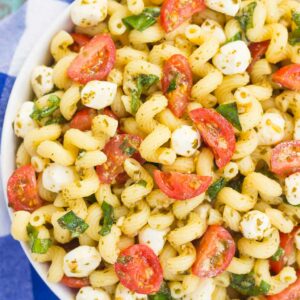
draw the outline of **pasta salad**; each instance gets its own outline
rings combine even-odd
[[[71,32],[60,31],[51,39],[50,50],[53,60],[49,66],[39,65],[32,72],[31,83],[34,96],[18,108],[14,124],[14,131],[20,142],[16,155],[16,169],[9,179],[7,189],[9,205],[14,211],[11,231],[14,238],[28,243],[34,261],[49,264],[48,281],[74,288],[76,300],[225,300],[229,299],[268,300],[300,300],[300,20],[300,1],[289,0],[76,0],[69,11],[74,27]]]

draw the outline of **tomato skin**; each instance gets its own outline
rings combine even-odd
[[[126,287],[130,290],[142,294],[149,294],[156,293],[160,288],[163,281],[163,272],[158,258],[155,254],[151,248],[146,245],[140,244],[136,244],[127,248],[121,252],[115,265],[115,270],[118,277],[122,285]]]
[[[276,71],[272,76],[272,80],[282,86],[288,89],[296,91],[300,91],[300,64],[292,64],[285,66]]]
[[[161,8],[161,12],[160,17],[161,25],[167,33],[172,31],[175,29],[194,14],[201,11],[205,9],[205,4],[203,0],[192,0],[188,1],[182,0],[165,0]]]
[[[235,243],[230,233],[223,227],[219,225],[213,225],[208,227],[197,248],[197,257],[195,262],[192,268],[192,273],[197,276],[201,278],[207,278],[214,277],[220,274],[225,271],[234,256],[236,248]],[[217,256],[219,258],[216,260],[216,252],[220,252],[220,246],[223,246],[224,251]],[[209,259],[209,268],[207,268],[207,259]],[[219,257],[221,255],[222,253],[222,257]]]
[[[109,34],[101,34],[95,36],[82,48],[80,52],[77,56],[72,62],[67,71],[68,76],[74,81],[81,84],[85,84],[90,81],[95,80],[101,80],[105,79],[113,67],[115,62],[116,54],[116,50],[115,45]]]
[[[70,128],[74,128],[78,129],[82,131],[90,130],[92,125],[92,119],[97,115],[97,111],[93,109],[89,108],[84,108],[76,113],[70,123]]]
[[[113,112],[110,108],[107,107],[103,109],[102,114],[106,115],[116,120],[118,120],[118,118]]]
[[[169,197],[179,200],[184,200],[193,198],[201,194],[207,190],[213,178],[209,176],[201,176],[194,174],[185,174],[177,172],[163,172],[159,170],[154,170],[153,175],[154,175],[154,179],[160,190],[164,193]]]
[[[250,64],[247,69],[247,72],[251,73],[254,65],[259,59],[261,59],[266,52],[269,46],[270,42],[270,40],[266,40],[266,41],[254,43],[251,43],[248,47],[251,53],[252,60]]]
[[[168,98],[169,102],[168,106],[175,116],[179,118],[183,115],[187,107],[191,92],[193,81],[192,76],[192,72],[189,65],[188,60],[184,56],[179,54],[176,54],[172,56],[165,62],[163,70],[162,86],[162,90],[166,97]],[[176,89],[172,91],[168,92],[168,90],[171,80],[177,75],[176,84]]]
[[[217,166],[220,168],[222,168],[230,161],[235,149],[235,145],[236,143],[233,126],[221,115],[215,111],[211,109],[204,108],[200,108],[194,110],[189,113],[191,120],[196,124],[199,131],[202,137],[205,142],[212,150],[214,154]]]
[[[69,277],[65,275],[64,275],[61,281],[65,286],[72,288],[81,289],[79,288],[85,287],[90,285],[89,278],[87,277],[81,278]]]
[[[9,205],[16,211],[23,210],[30,212],[34,211],[38,208],[42,206],[43,202],[41,198],[39,197],[38,193],[36,177],[35,171],[32,165],[25,165],[15,170],[13,174],[10,177],[7,184],[7,192]]]
[[[70,33],[74,41],[74,42],[70,47],[71,50],[75,52],[79,52],[81,48],[87,44],[91,39],[91,37],[85,34],[78,33],[72,32],[74,33]]]
[[[272,149],[271,160],[271,166],[270,168],[273,173],[280,175],[289,175],[296,172],[300,171],[300,155],[299,157],[300,149],[300,140],[295,140],[293,141],[289,141],[280,143],[276,147]]]
[[[96,171],[98,175],[100,182],[109,184],[113,182],[119,174],[124,171],[123,166],[124,161],[131,156],[136,153],[139,147],[142,140],[139,136],[128,134],[119,134],[110,139],[110,140],[104,147],[103,151],[107,156],[107,161],[103,164],[96,167]],[[130,149],[129,153],[126,149]]]

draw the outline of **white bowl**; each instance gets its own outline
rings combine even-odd
[[[3,190],[5,191],[5,200],[7,204],[6,188],[8,179],[14,170],[15,168],[15,155],[18,145],[18,141],[14,134],[12,124],[17,113],[17,110],[23,102],[31,100],[33,96],[30,83],[30,79],[32,71],[37,65],[46,64],[50,63],[51,59],[49,51],[50,42],[53,36],[59,31],[63,29],[67,31],[71,30],[73,26],[70,19],[70,7],[68,7],[57,19],[49,29],[37,43],[26,60],[17,78],[10,96],[5,115],[2,135],[1,148],[1,166]],[[74,299],[74,294],[72,291],[61,284],[55,284],[47,282],[47,275],[48,265],[35,262],[31,259],[30,250],[26,243],[21,242],[22,247],[29,260],[37,272],[48,286],[56,295],[60,299],[65,300]],[[9,214],[12,218],[12,210],[9,208]]]

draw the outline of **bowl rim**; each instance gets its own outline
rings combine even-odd
[[[16,107],[28,100],[28,95],[32,95],[32,91],[30,83],[30,79],[33,68],[38,65],[45,64],[50,61],[50,53],[49,48],[50,42],[54,35],[61,30],[65,30],[69,31],[75,25],[71,23],[70,14],[71,5],[68,6],[57,18],[49,28],[45,31],[32,49],[22,66],[17,76],[8,100],[5,112],[2,131],[1,146],[0,151],[1,155],[0,159],[1,165],[1,181],[4,197],[0,201],[4,201],[7,208],[10,221],[12,220],[13,213],[12,209],[8,207],[7,188],[7,181],[12,172],[11,167],[15,169],[17,142],[19,139],[14,135],[14,131],[12,127],[12,123],[17,113]],[[67,300],[74,299],[74,293],[68,288],[61,284],[48,282],[47,277],[48,266],[44,263],[33,261],[29,247],[26,242],[20,242],[22,248],[30,263],[41,278],[51,291],[60,299]]]

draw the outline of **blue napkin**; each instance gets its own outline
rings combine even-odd
[[[67,6],[73,0],[28,0],[17,12],[0,21],[0,128],[2,128],[3,120],[8,99],[16,77],[23,63],[34,44],[48,27]],[[53,300],[58,299],[47,287],[30,265],[18,242],[14,241],[9,232],[10,223],[5,206],[3,192],[0,185],[0,300]]]

